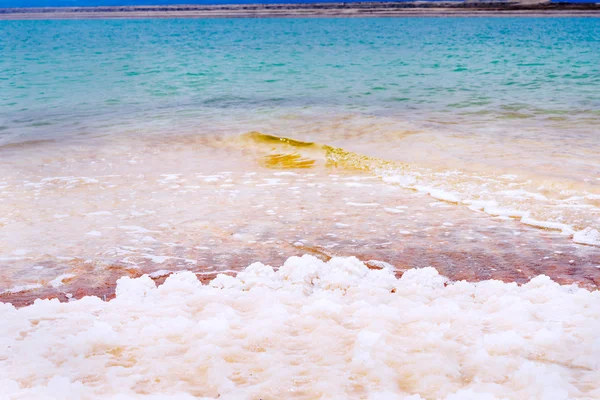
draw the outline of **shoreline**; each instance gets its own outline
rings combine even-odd
[[[12,8],[0,8],[0,20],[45,20],[68,19],[124,19],[173,18],[322,18],[333,17],[337,18],[370,17],[600,17],[600,5],[594,4],[542,3],[539,4],[502,3],[379,3],[317,3],[315,4],[262,4],[240,5],[198,5],[87,7]]]

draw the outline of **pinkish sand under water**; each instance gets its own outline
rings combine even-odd
[[[161,278],[174,271],[190,270],[209,280],[221,272],[237,271],[255,261],[278,266],[292,255],[312,254],[325,260],[337,256],[354,256],[364,261],[377,260],[393,265],[399,277],[408,268],[432,266],[452,280],[478,281],[488,279],[524,283],[542,273],[561,283],[575,283],[595,289],[600,281],[600,252],[597,229],[591,225],[598,214],[597,195],[587,192],[576,194],[576,181],[565,195],[565,179],[558,188],[542,175],[543,183],[510,174],[494,175],[482,169],[476,173],[368,156],[337,147],[251,132],[237,136],[193,136],[99,138],[95,143],[34,143],[15,149],[4,149],[1,214],[1,299],[20,305],[27,304],[39,297],[78,298],[86,294],[113,297],[116,279],[123,275],[135,277],[148,273]],[[332,129],[331,141],[339,140],[337,131]],[[439,160],[432,152],[429,163]],[[386,134],[376,140],[386,141]]]
[[[26,143],[2,148],[0,192],[0,301],[2,349],[0,353],[1,388],[9,398],[119,398],[368,398],[372,399],[487,398],[598,398],[600,348],[598,344],[600,261],[597,232],[598,198],[593,185],[553,173],[553,167],[524,176],[510,173],[494,174],[493,157],[461,164],[460,160],[431,150],[429,157],[408,163],[384,155],[394,153],[389,147],[355,143],[364,153],[341,146],[354,141],[343,120],[325,126],[330,141],[310,142],[310,131],[292,138],[252,132],[239,135],[124,135],[92,139]],[[402,134],[419,147],[418,132],[390,130],[377,139],[382,142]],[[423,132],[421,145],[437,140]]]

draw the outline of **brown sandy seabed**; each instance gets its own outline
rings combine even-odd
[[[452,280],[477,281],[491,279],[523,283],[542,273],[562,284],[574,283],[594,291],[600,286],[600,247],[578,245],[554,231],[526,226],[515,220],[496,218],[385,183],[362,171],[316,160],[298,153],[247,146],[241,150],[222,144],[210,149],[196,137],[171,140],[169,146],[136,144],[136,163],[127,162],[130,148],[125,147],[120,153],[110,149],[111,156],[121,157],[121,164],[111,161],[110,167],[121,174],[111,178],[103,164],[102,151],[95,150],[73,162],[63,157],[46,157],[44,167],[29,161],[30,171],[45,169],[49,176],[91,164],[98,165],[97,170],[86,171],[86,175],[97,179],[100,183],[50,181],[32,191],[27,186],[5,189],[0,209],[6,215],[17,215],[12,222],[0,222],[0,237],[9,238],[19,226],[29,226],[30,236],[23,232],[20,241],[35,240],[44,234],[49,242],[69,241],[51,234],[84,226],[71,245],[64,245],[62,255],[76,254],[66,258],[43,253],[20,260],[0,259],[0,283],[4,286],[19,285],[35,266],[43,266],[42,288],[15,293],[0,294],[0,301],[24,307],[38,298],[57,298],[63,301],[88,295],[109,299],[114,296],[116,280],[123,276],[138,277],[144,274],[164,270],[153,278],[159,285],[172,271],[193,270],[204,283],[223,272],[231,274],[256,261],[278,267],[290,256],[312,254],[324,260],[334,256],[355,256],[373,268],[381,268],[374,259],[392,264],[400,277],[408,268],[432,266]],[[151,243],[140,244],[140,235],[112,227],[108,237],[94,238],[84,234],[95,225],[86,226],[85,215],[101,209],[119,197],[118,209],[124,212],[118,221],[109,221],[105,225],[140,225],[152,232]],[[42,213],[68,212],[79,217],[70,222],[66,218],[56,221]],[[85,199],[78,207],[67,204],[68,211],[61,211],[59,204],[70,198]],[[55,287],[47,283],[61,273],[72,274]],[[170,213],[169,228],[156,228],[165,220],[164,213]],[[152,206],[158,213],[133,218]],[[14,149],[9,146],[3,150],[7,160]],[[145,209],[140,207],[139,199],[146,199]],[[178,160],[204,160],[184,164]],[[164,175],[177,170],[177,176]],[[75,153],[75,147],[64,153]],[[46,148],[53,144],[41,143]]]

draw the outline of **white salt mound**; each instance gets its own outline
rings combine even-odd
[[[577,243],[585,244],[590,245],[600,246],[600,233],[598,230],[588,227],[582,231],[576,232],[573,236],[573,240]]]
[[[0,396],[12,399],[187,398],[200,397],[228,399],[389,399],[410,398],[485,399],[504,398],[535,399],[600,398],[600,293],[557,284],[542,275],[521,286],[494,281],[474,283],[448,281],[432,268],[410,270],[397,280],[390,269],[371,270],[354,258],[334,258],[328,264],[310,256],[290,258],[278,271],[259,263],[252,264],[235,278],[223,275],[203,286],[192,272],[173,273],[160,288],[147,276],[136,279],[119,279],[116,299],[106,303],[92,296],[68,303],[47,299],[17,310],[11,304],[0,304]]]

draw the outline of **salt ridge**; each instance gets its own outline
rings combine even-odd
[[[38,299],[33,305],[19,309],[0,302],[0,387],[7,398],[188,398],[199,397],[233,399],[259,398],[394,399],[446,398],[451,399],[536,398],[552,399],[600,398],[600,292],[560,285],[541,275],[522,285],[492,281],[474,283],[449,281],[432,268],[410,269],[398,280],[390,268],[371,270],[355,258],[334,258],[326,263],[311,256],[289,258],[279,270],[255,262],[235,277],[220,275],[204,286],[191,271],[172,274],[158,288],[149,276],[119,279],[115,299],[107,303],[93,296],[67,303]]]

